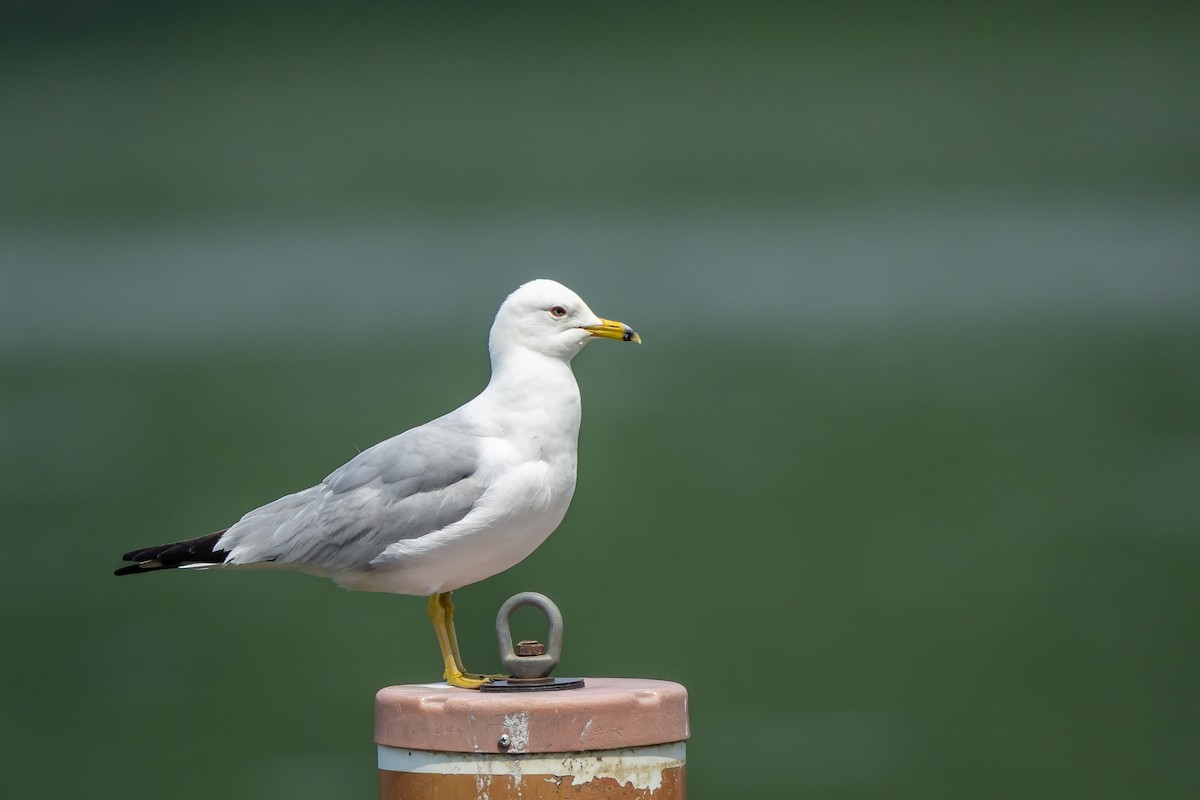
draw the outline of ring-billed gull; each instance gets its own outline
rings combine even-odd
[[[564,517],[575,488],[581,396],[569,362],[593,338],[641,342],[630,326],[597,317],[577,294],[555,281],[540,279],[522,285],[502,303],[490,332],[491,379],[483,392],[457,410],[366,449],[317,485],[250,511],[228,529],[189,540],[135,550],[122,556],[135,564],[116,570],[118,576],[182,567],[263,567],[290,568],[330,578],[349,589],[429,596],[428,610],[443,656],[445,681],[455,686],[475,689],[490,678],[464,670],[454,628],[451,591],[501,572],[524,559],[554,531]]]

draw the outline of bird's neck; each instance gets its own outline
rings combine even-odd
[[[485,393],[492,397],[494,407],[501,417],[524,418],[526,425],[535,420],[542,420],[537,426],[551,428],[558,434],[577,435],[581,408],[578,386],[568,361],[525,350],[513,350],[505,353],[503,358],[493,360],[492,376]]]
[[[555,394],[578,395],[578,388],[569,361],[522,349],[514,349],[507,352],[500,358],[493,358],[489,390],[496,390],[519,397],[528,398],[530,406],[540,404],[539,400],[555,401]]]

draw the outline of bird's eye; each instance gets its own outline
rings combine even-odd
[[[558,305],[550,307],[549,311],[550,315],[555,318],[561,318],[567,315],[567,311],[564,306]]]

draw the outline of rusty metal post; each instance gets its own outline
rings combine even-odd
[[[376,696],[375,727],[381,800],[455,800],[484,797],[491,800],[615,798],[621,800],[683,800],[685,796],[685,741],[689,735],[686,688],[676,683],[644,679],[587,678],[585,688],[560,691],[478,692],[437,684],[394,686],[380,690]]]

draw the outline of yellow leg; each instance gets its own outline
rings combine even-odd
[[[443,611],[452,659],[460,672],[466,675],[466,671],[462,661],[461,653],[457,639],[454,617],[454,608],[451,593],[447,592],[437,595]]]
[[[462,688],[475,689],[491,680],[502,676],[468,673],[463,666],[454,625],[454,608],[449,591],[429,596],[428,613],[434,628],[444,663],[444,678],[448,684]]]

